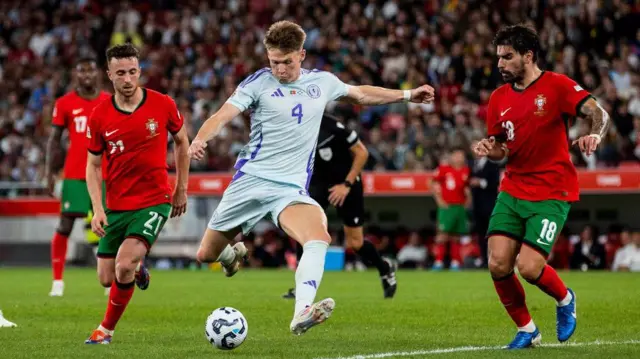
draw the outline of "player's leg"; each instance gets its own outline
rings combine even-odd
[[[432,269],[436,271],[442,270],[444,266],[444,260],[446,253],[446,247],[448,239],[448,233],[452,233],[452,229],[454,224],[454,218],[451,206],[444,208],[437,208],[437,231],[435,241],[433,248],[434,254],[434,262]]]
[[[51,242],[51,257],[53,280],[50,296],[63,296],[64,288],[63,276],[68,244],[68,239],[72,231],[75,218],[85,217],[90,209],[91,205],[90,199],[85,181],[78,180],[67,179],[63,181],[61,201],[61,214],[59,223]]]
[[[568,340],[573,334],[576,328],[576,302],[575,295],[572,290],[568,289],[553,267],[547,265],[547,258],[566,220],[570,207],[568,203],[554,200],[538,202],[525,202],[522,206],[528,206],[531,213],[536,213],[527,219],[526,228],[525,242],[519,255],[517,265],[519,272],[528,282],[535,285],[555,300],[557,308],[557,337],[560,342]]]
[[[524,348],[538,345],[541,340],[541,336],[531,317],[526,304],[524,289],[514,272],[516,259],[521,247],[521,239],[524,235],[524,223],[516,209],[517,200],[503,191],[499,196],[489,223],[488,235],[489,239],[488,244],[489,257],[488,262],[489,271],[493,280],[495,289],[501,302],[518,329],[516,336],[507,348],[511,349]]]
[[[233,242],[235,238],[240,232],[242,228],[238,227],[228,231],[220,231],[209,228],[206,229],[201,241],[200,247],[197,252],[197,260],[202,263],[210,263],[219,262],[221,265],[226,276],[231,277],[238,271],[242,261],[247,255],[247,250],[243,243],[239,242],[232,246],[228,244]]]
[[[452,224],[451,231],[448,236],[449,242],[449,249],[451,262],[450,267],[451,270],[460,270],[462,263],[461,251],[460,236],[468,233],[468,221],[466,209],[461,205],[456,205],[451,207],[452,213],[452,217],[455,218]]]
[[[293,319],[290,328],[293,333],[298,335],[302,334],[312,327],[323,322],[331,316],[335,303],[330,297],[314,304],[315,297],[323,276],[325,257],[331,238],[326,230],[327,222],[325,214],[319,206],[303,203],[297,203],[289,206],[280,212],[278,223],[285,232],[303,246],[303,253],[297,268],[295,276],[296,290],[296,300]]]

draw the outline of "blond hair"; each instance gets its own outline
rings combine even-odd
[[[302,48],[306,38],[306,34],[302,28],[296,23],[289,21],[278,21],[270,26],[264,37],[263,43],[267,50],[279,50],[285,53],[302,50]]]

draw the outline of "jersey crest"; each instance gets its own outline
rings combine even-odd
[[[318,85],[312,84],[310,84],[307,88],[306,92],[307,92],[310,98],[315,99],[319,98],[321,95],[321,91]]]
[[[150,119],[147,121],[146,128],[149,132],[149,134],[147,137],[147,138],[151,138],[157,136],[158,124],[154,119]]]
[[[534,101],[535,104],[537,108],[537,111],[533,112],[538,116],[543,116],[546,112],[544,108],[545,105],[547,101],[545,96],[542,94],[538,94]]]

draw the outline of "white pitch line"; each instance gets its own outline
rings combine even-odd
[[[504,350],[502,346],[467,346],[463,347],[458,347],[427,350],[422,350],[406,352],[392,352],[372,354],[367,354],[343,357],[325,358],[326,359],[376,359],[394,357],[400,357],[424,355],[433,355],[450,353],[474,351]],[[539,347],[549,347],[553,348],[564,347],[601,346],[624,345],[636,345],[640,344],[640,340],[614,341],[603,341],[598,340],[591,342],[565,343],[543,344]]]

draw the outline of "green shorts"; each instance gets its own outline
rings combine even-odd
[[[468,234],[468,221],[466,209],[463,205],[450,205],[446,208],[438,208],[437,213],[438,231],[447,234]]]
[[[63,181],[61,201],[61,213],[66,216],[71,217],[86,217],[92,208],[92,205],[86,182],[85,180],[73,179],[65,179]],[[106,188],[104,180],[102,184],[103,204],[106,209]]]
[[[165,203],[137,210],[127,211],[116,211],[106,210],[107,220],[108,224],[105,228],[106,235],[99,240],[97,256],[109,258],[117,255],[120,246],[126,238],[135,238],[141,240],[146,246],[149,251],[166,222],[170,214],[171,208],[171,204]]]
[[[558,235],[561,231],[567,218],[571,205],[567,202],[558,200],[530,201],[518,199],[505,192],[501,192],[498,196],[490,221],[487,236],[498,235],[503,235],[525,243],[543,254],[548,256]]]

